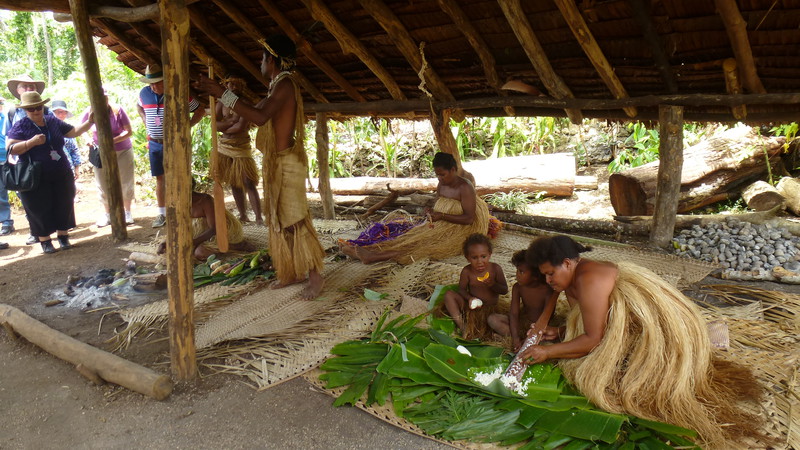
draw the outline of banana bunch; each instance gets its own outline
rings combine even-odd
[[[196,265],[194,269],[194,287],[197,288],[204,285],[219,282],[223,285],[239,285],[248,283],[259,277],[267,280],[274,275],[269,255],[266,250],[261,250],[226,262],[216,259],[216,255],[211,255],[206,262]]]

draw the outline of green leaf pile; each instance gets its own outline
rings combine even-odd
[[[364,400],[367,405],[390,403],[396,413],[431,435],[448,440],[466,440],[519,446],[523,449],[628,449],[697,448],[693,441],[697,433],[680,427],[602,411],[590,404],[587,399],[572,390],[557,367],[548,363],[531,366],[522,381],[528,381],[524,397],[510,390],[497,379],[486,387],[474,381],[476,372],[493,372],[508,365],[511,358],[498,348],[459,340],[436,328],[422,329],[415,326],[428,315],[415,317],[401,316],[387,322],[388,313],[382,316],[369,338],[340,343],[331,350],[333,356],[320,366],[326,372],[320,376],[328,389],[348,386],[333,404],[340,406]],[[463,344],[472,355],[462,354],[457,347]]]

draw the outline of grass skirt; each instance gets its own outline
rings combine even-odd
[[[247,179],[251,181],[253,186],[256,186],[259,179],[259,172],[254,160],[251,155],[252,150],[249,135],[244,137],[228,138],[220,137],[219,142],[218,173],[220,178],[220,182],[235,188],[244,188],[244,180]]]
[[[228,240],[229,244],[237,244],[243,242],[244,236],[242,225],[240,221],[232,214],[227,210],[225,211],[226,219]],[[192,220],[193,226],[193,236],[197,236],[208,228],[205,218],[196,218]],[[215,236],[204,244],[210,247],[216,247],[216,236]]]
[[[620,263],[618,278],[610,299],[610,308],[604,337],[598,346],[582,358],[560,360],[560,365],[566,377],[597,406],[609,412],[629,414],[647,419],[667,422],[698,431],[703,442],[710,447],[728,447],[734,439],[744,435],[757,435],[759,419],[737,408],[736,403],[758,391],[756,382],[747,369],[714,358],[706,326],[696,306],[678,290],[649,270],[629,263]],[[576,304],[568,317],[566,341],[584,333],[582,317]]]
[[[287,283],[307,278],[308,273],[311,269],[321,272],[323,265],[324,251],[319,241],[311,220],[310,216],[306,216],[306,218],[292,227],[290,232],[284,229],[269,228],[269,241],[270,245],[269,252],[276,271],[276,277],[282,283]]]
[[[489,213],[487,205],[481,198],[477,196],[475,218],[471,225],[463,225],[442,221],[433,222],[433,227],[427,222],[421,224],[394,239],[361,247],[376,252],[391,251],[398,251],[402,254],[394,260],[402,264],[408,264],[424,258],[441,259],[457,255],[462,252],[462,245],[467,236],[474,233],[487,234],[489,226]],[[464,213],[459,200],[439,196],[433,210],[446,214],[458,215]]]

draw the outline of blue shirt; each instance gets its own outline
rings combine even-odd
[[[4,113],[0,113],[0,162],[4,162],[6,159],[6,151],[5,147],[6,135],[7,130],[6,129],[6,116]]]

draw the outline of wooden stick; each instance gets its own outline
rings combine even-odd
[[[6,304],[0,304],[0,322],[6,327],[10,326],[15,332],[49,353],[61,359],[81,367],[80,374],[94,374],[101,379],[127,388],[158,400],[163,400],[171,394],[173,386],[171,379],[166,375],[161,375],[147,368],[79,341],[49,327],[25,314],[18,309]]]
[[[222,253],[227,253],[229,249],[227,223],[225,211],[225,203],[223,187],[220,182],[218,140],[216,118],[216,101],[214,96],[210,95],[209,100],[212,142],[212,177],[214,180],[213,195],[214,193],[215,223],[216,237],[219,250]],[[214,79],[213,65],[209,65],[209,78]]]

